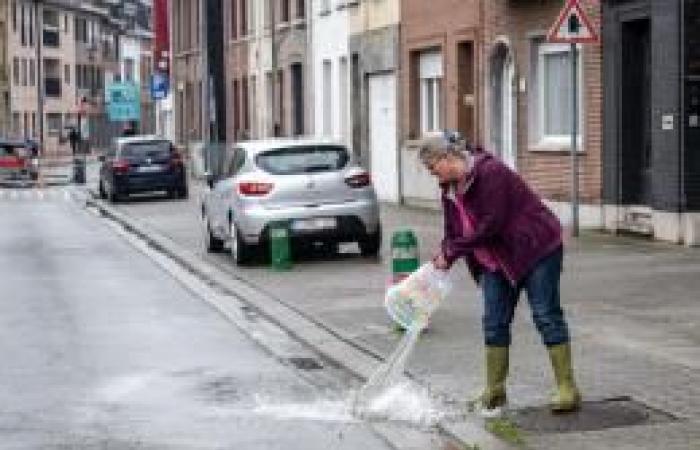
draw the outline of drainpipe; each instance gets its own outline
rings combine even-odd
[[[686,72],[685,41],[685,0],[679,0],[680,4],[679,12],[680,18],[680,35],[679,39],[680,47],[680,87],[679,91],[680,95],[679,131],[680,135],[679,170],[678,195],[678,207],[679,243],[684,243],[683,222],[683,215],[686,202],[684,193],[685,183],[685,119],[685,90]]]
[[[39,150],[43,157],[46,153],[44,146],[44,84],[42,66],[42,53],[43,31],[41,28],[40,6],[41,0],[34,0],[35,14],[35,27],[36,49],[36,67],[37,95],[37,119],[39,147]]]

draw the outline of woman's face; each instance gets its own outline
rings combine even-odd
[[[438,179],[439,184],[451,183],[458,179],[457,171],[455,167],[455,158],[446,155],[434,159],[427,164],[426,167],[429,172]]]

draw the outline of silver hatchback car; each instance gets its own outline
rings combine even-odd
[[[205,248],[211,252],[221,251],[227,242],[236,264],[246,263],[254,256],[258,248],[267,244],[270,224],[282,222],[287,225],[293,243],[325,243],[358,242],[362,255],[375,257],[380,249],[382,237],[378,201],[367,171],[354,164],[346,146],[331,141],[305,138],[301,139],[278,139],[238,143],[224,160],[222,172],[218,179],[208,175],[209,190],[204,194],[201,209]]]

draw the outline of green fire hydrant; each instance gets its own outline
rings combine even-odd
[[[282,271],[291,269],[292,265],[291,250],[289,227],[288,222],[274,222],[269,228],[270,253],[271,259],[271,266],[273,270],[278,270]]]
[[[397,283],[419,268],[419,256],[418,241],[413,231],[409,229],[402,229],[394,232],[391,241],[391,256],[392,284]]]

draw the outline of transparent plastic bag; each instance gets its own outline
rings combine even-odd
[[[405,329],[424,328],[427,324],[429,318],[449,292],[451,288],[451,283],[448,272],[436,269],[430,261],[424,264],[401,282],[388,288],[385,298],[385,306],[390,317],[400,326]]]

